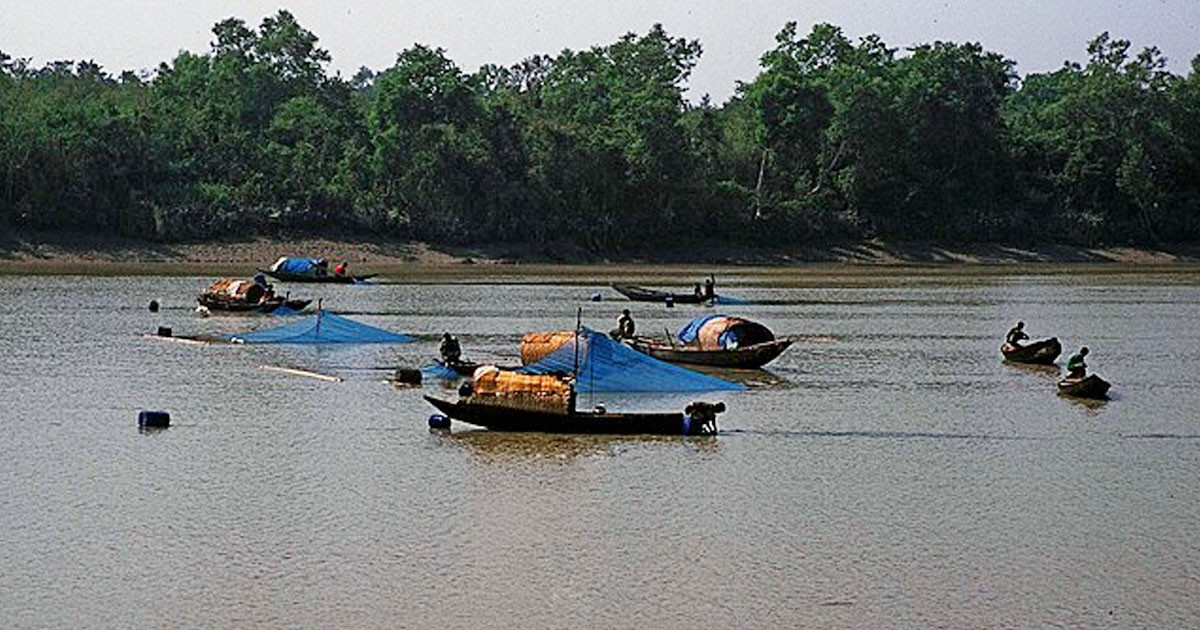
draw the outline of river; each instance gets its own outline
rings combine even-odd
[[[397,389],[383,380],[394,367],[430,364],[442,331],[455,332],[469,358],[515,362],[521,332],[573,328],[578,306],[585,324],[608,331],[622,308],[631,307],[641,331],[676,330],[709,307],[630,304],[605,285],[620,275],[559,268],[551,279],[485,268],[449,277],[422,277],[420,270],[365,286],[287,286],[295,296],[322,298],[326,307],[362,322],[420,337],[416,344],[339,347],[188,345],[141,338],[162,325],[184,334],[235,332],[294,320],[259,316],[197,317],[193,297],[212,277],[0,276],[0,453],[0,625],[7,628],[420,627],[452,628],[997,627],[1200,627],[1200,394],[1200,275],[1195,268],[1044,267],[1003,270],[970,268],[724,270],[717,292],[755,303],[717,308],[764,323],[797,343],[763,372],[737,375],[750,389],[706,398],[727,403],[716,438],[619,438],[489,433],[458,424],[448,433],[429,431],[422,393],[449,392],[450,384]],[[1091,369],[1113,383],[1111,401],[1085,404],[1055,394],[1057,372],[1004,364],[998,351],[1003,335],[1019,318],[1033,337],[1059,336],[1067,354],[1087,344]],[[608,408],[671,409],[692,396],[604,398]],[[142,408],[170,411],[171,429],[140,433],[135,419]],[[343,377],[335,383],[264,370],[262,365],[297,367]],[[649,271],[638,282],[663,281]]]

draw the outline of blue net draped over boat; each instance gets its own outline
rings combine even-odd
[[[526,374],[571,373],[576,365],[576,340],[579,346],[577,375],[575,387],[577,393],[608,392],[699,392],[744,390],[744,386],[667,363],[633,350],[587,328],[582,328],[578,335],[537,361],[518,370]]]
[[[274,328],[246,333],[230,335],[229,339],[234,342],[253,344],[328,344],[403,343],[417,341],[414,337],[395,333],[368,325],[326,311],[322,311],[296,323]]]

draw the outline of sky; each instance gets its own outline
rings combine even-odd
[[[1020,75],[1055,70],[1068,60],[1085,61],[1087,42],[1102,31],[1131,41],[1135,51],[1154,44],[1167,55],[1171,71],[1185,75],[1200,49],[1200,0],[755,0],[596,0],[589,2],[554,0],[480,0],[453,2],[442,0],[310,0],[286,3],[245,0],[0,0],[0,50],[16,58],[29,58],[37,68],[52,60],[93,60],[115,76],[124,70],[152,69],[184,50],[206,53],[213,39],[211,26],[228,17],[239,17],[251,26],[286,7],[333,57],[329,69],[348,78],[362,65],[379,71],[392,65],[398,53],[417,43],[443,48],[464,72],[472,72],[485,63],[510,65],[532,55],[609,44],[627,32],[645,33],[654,23],[662,23],[671,36],[700,40],[704,52],[688,83],[688,98],[696,102],[704,93],[720,104],[733,94],[737,81],[750,81],[757,74],[759,56],[774,45],[774,37],[787,21],[796,21],[802,34],[821,21],[838,25],[854,40],[875,32],[891,47],[902,48],[933,41],[976,42],[1017,62]]]

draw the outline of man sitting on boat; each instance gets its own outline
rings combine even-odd
[[[1023,331],[1024,321],[1018,321],[1015,327],[1014,327],[1006,334],[1006,343],[1015,348],[1020,348],[1020,341],[1028,340],[1029,336]]]
[[[1086,371],[1087,367],[1084,359],[1090,350],[1086,347],[1081,347],[1078,353],[1071,356],[1068,361],[1067,366],[1068,373],[1066,378],[1074,380],[1082,380],[1086,375]]]
[[[447,364],[456,363],[461,360],[461,348],[458,340],[448,332],[444,332],[441,342],[439,346],[439,351],[442,358]]]
[[[348,263],[345,261],[340,261],[334,268],[334,274],[338,276],[345,276],[347,271]]]
[[[632,339],[635,335],[635,324],[629,309],[623,309],[621,317],[618,320],[618,326],[613,335],[617,340],[626,339]]]

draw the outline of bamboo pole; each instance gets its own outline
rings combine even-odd
[[[260,365],[261,369],[299,376],[303,376],[329,382],[341,382],[345,380],[340,377],[306,370],[268,365]]]

